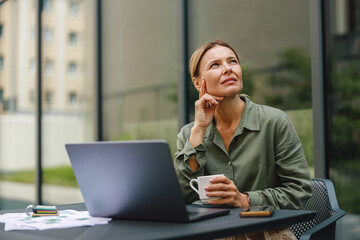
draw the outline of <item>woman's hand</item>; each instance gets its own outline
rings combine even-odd
[[[195,103],[195,119],[193,128],[191,129],[191,133],[189,139],[189,141],[194,148],[203,142],[207,127],[209,126],[212,121],[216,107],[219,101],[223,100],[223,97],[219,97],[210,95],[206,93],[206,83],[203,79],[201,85],[199,92],[199,99]],[[188,162],[194,173],[199,167],[199,165],[194,155],[189,158]]]
[[[206,81],[202,80],[201,86],[199,92],[199,98],[195,103],[195,127],[204,128],[206,129],[210,124],[213,118],[214,112],[219,102],[219,101],[223,100],[223,97],[219,97],[211,95],[206,93]]]
[[[199,99],[195,103],[195,118],[194,125],[191,131],[191,134],[189,140],[193,147],[194,147],[202,143],[203,141],[206,130],[212,121],[214,114],[214,112],[219,102],[219,101],[223,100],[223,97],[212,96],[212,95],[206,93],[206,83],[203,79],[201,85],[199,92]],[[209,106],[210,103],[210,108]]]
[[[216,176],[210,180],[211,185],[205,187],[207,197],[220,197],[220,199],[212,200],[209,201],[209,204],[214,205],[229,205],[233,207],[246,207],[250,206],[250,203],[248,199],[248,195],[239,192],[233,181],[232,181],[225,176]]]

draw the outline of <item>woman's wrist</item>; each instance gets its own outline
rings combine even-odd
[[[242,207],[250,207],[250,199],[249,195],[250,194],[244,193],[242,199],[242,204],[241,202]]]
[[[191,132],[190,136],[189,141],[194,148],[202,143],[206,132],[206,128],[196,127],[198,126],[193,126],[192,130],[191,128]]]

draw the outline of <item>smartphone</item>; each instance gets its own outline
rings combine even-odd
[[[243,217],[268,217],[272,215],[274,208],[273,206],[254,206],[246,208],[241,212],[240,211],[240,216]]]

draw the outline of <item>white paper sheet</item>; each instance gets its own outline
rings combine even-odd
[[[59,216],[48,216],[34,217],[28,216],[24,213],[8,213],[0,216],[0,222],[5,223],[5,231],[22,230],[42,230],[55,229],[70,228],[88,226],[102,225],[107,223],[112,220],[111,218],[93,217],[89,215],[88,211],[64,210],[59,212]]]

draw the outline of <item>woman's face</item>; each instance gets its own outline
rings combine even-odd
[[[206,92],[212,95],[223,97],[231,96],[237,94],[241,91],[243,87],[242,78],[242,71],[240,65],[236,56],[232,50],[226,47],[222,46],[216,46],[206,52],[202,58],[198,68],[199,72],[199,76],[194,78],[193,81],[195,86],[198,90],[200,89],[202,80],[206,80]]]

